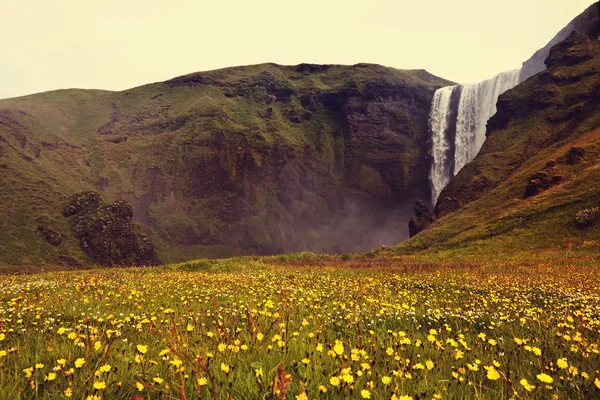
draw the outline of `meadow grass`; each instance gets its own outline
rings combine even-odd
[[[55,271],[26,275],[1,275],[0,279],[0,398],[155,399],[213,398],[218,399],[362,399],[461,399],[598,398],[600,394],[600,360],[598,345],[600,338],[600,271],[595,267],[538,265],[533,268],[512,263],[495,265],[411,262],[406,259],[342,260],[305,254],[301,256],[200,261],[155,268],[102,269],[83,271]]]

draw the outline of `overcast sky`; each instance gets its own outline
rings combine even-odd
[[[121,90],[192,72],[231,66],[271,62],[283,64],[314,63],[354,64],[361,62],[375,63],[402,69],[426,69],[436,75],[461,83],[479,81],[505,70],[517,68],[537,49],[544,46],[556,33],[594,1],[590,0],[318,0],[163,0],[0,0],[0,98],[4,98],[62,88],[89,88]]]

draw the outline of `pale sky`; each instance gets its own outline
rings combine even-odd
[[[289,65],[303,63],[355,64],[360,62],[375,63],[402,69],[425,69],[438,76],[461,83],[484,80],[501,71],[517,68],[538,49],[544,46],[556,33],[594,1],[586,0],[302,0],[169,0],[0,0],[0,99],[61,88],[87,88],[121,90],[193,72],[232,66],[272,62]]]

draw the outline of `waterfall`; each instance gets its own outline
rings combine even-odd
[[[453,87],[445,87],[436,91],[433,99],[429,122],[432,135],[431,154],[433,158],[432,168],[430,178],[432,197],[435,201],[443,188],[447,185],[451,178],[449,169],[447,167],[451,147],[446,134],[448,123]]]
[[[465,84],[442,88],[436,91],[433,99],[429,122],[431,137],[431,155],[433,159],[430,176],[432,197],[432,203],[436,201],[443,188],[449,183],[450,179],[475,157],[484,143],[487,120],[496,113],[496,103],[500,94],[516,86],[520,81],[521,69],[501,73],[488,80],[471,84]],[[454,97],[458,97],[458,101],[452,101]]]
[[[514,87],[519,83],[520,69],[501,73],[490,79],[474,84],[462,85],[460,101],[458,108],[455,147],[454,174],[458,173],[462,167],[472,160],[481,148],[485,139],[486,126],[488,119],[496,113],[496,103],[500,94]]]

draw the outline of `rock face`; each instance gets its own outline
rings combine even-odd
[[[586,36],[573,31],[567,38],[567,39],[551,48],[548,58],[544,62],[549,69],[557,66],[568,66],[584,62],[592,58],[593,56],[593,46],[591,40]]]
[[[557,33],[553,39],[544,47],[540,49],[529,59],[523,63],[520,81],[524,81],[530,77],[546,68],[546,60],[552,47],[563,41],[574,31],[580,34],[588,37],[594,40],[600,35],[600,3],[597,2],[589,7],[572,21],[567,26]]]
[[[435,216],[433,212],[425,202],[421,200],[417,200],[415,204],[413,209],[416,215],[410,219],[409,224],[409,232],[411,238],[426,228],[430,225],[435,221]]]
[[[111,203],[105,203],[97,192],[84,192],[73,196],[63,211],[63,217],[70,217],[70,227],[75,237],[80,241],[81,249],[93,260],[103,265],[156,265],[159,261],[155,250],[149,239],[136,233],[132,220],[133,214],[130,206],[122,199]]]
[[[3,167],[0,183],[12,191],[0,194],[0,207],[18,211],[24,220],[30,218],[27,209],[53,216],[61,213],[66,196],[85,191],[96,192],[105,198],[121,199],[130,204],[134,221],[153,242],[163,262],[194,258],[305,250],[319,252],[365,251],[383,244],[391,245],[408,237],[407,225],[415,199],[428,197],[428,113],[434,90],[451,83],[420,70],[405,71],[367,64],[347,66],[302,64],[294,67],[264,64],[192,74],[122,92],[62,91],[0,101],[0,162]],[[36,233],[35,240],[24,240],[35,233],[23,230],[17,217],[6,220],[10,228],[0,230],[0,263],[51,262],[64,254],[77,258],[77,251],[67,236],[55,252]],[[17,239],[30,245],[28,249],[14,249],[2,246]],[[84,199],[92,206],[97,200],[92,194]],[[49,116],[56,116],[56,123],[49,123]],[[70,228],[61,226],[65,236]]]
[[[53,246],[58,246],[62,243],[63,239],[61,234],[52,228],[50,223],[47,218],[41,217],[36,220],[38,232],[44,240]]]

